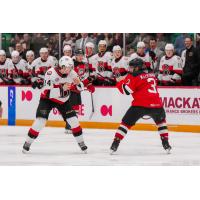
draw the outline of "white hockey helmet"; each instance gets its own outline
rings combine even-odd
[[[106,40],[100,40],[98,44],[98,46],[101,45],[105,45],[107,48],[107,44]]]
[[[141,41],[137,43],[137,48],[144,48],[145,47],[145,43]]]
[[[72,51],[72,49],[70,45],[65,45],[63,49],[63,53],[66,51]]]
[[[94,49],[94,44],[91,42],[87,42],[85,46],[86,47],[88,47]]]
[[[59,66],[60,68],[64,67],[68,67],[72,69],[73,69],[74,65],[74,63],[72,59],[73,58],[71,58],[68,56],[62,56],[59,61]]]
[[[0,50],[0,55],[2,56],[6,56],[6,54],[4,50]]]
[[[113,52],[118,51],[122,51],[121,47],[119,45],[115,45],[113,48],[112,52],[113,50]]]
[[[40,49],[39,53],[44,53],[48,52],[48,49],[45,47],[44,47]]]
[[[19,52],[15,50],[13,52],[12,50],[11,57],[19,57]]]
[[[167,45],[166,43],[165,50],[173,50],[174,52],[174,45],[170,43],[168,43]]]
[[[26,56],[30,56],[33,55],[34,57],[34,52],[32,50],[28,50],[30,51],[27,51]]]

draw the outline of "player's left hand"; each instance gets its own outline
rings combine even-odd
[[[92,93],[96,92],[95,91],[95,87],[91,84],[90,83],[87,87],[87,90]]]

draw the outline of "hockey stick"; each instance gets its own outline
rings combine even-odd
[[[89,119],[91,119],[94,113],[95,112],[94,107],[93,95],[94,94],[90,93],[91,95],[91,99],[92,107],[92,111],[89,117]]]

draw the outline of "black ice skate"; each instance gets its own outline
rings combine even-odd
[[[30,149],[31,144],[27,142],[25,142],[23,146],[23,150],[22,151],[23,153],[27,153]]]
[[[163,137],[161,137],[161,139],[163,147],[167,152],[169,154],[172,148],[169,144],[168,139],[167,139]]]
[[[115,138],[110,148],[111,152],[111,154],[112,154],[117,151],[118,147],[120,143],[120,139],[119,138]]]
[[[83,152],[86,153],[87,153],[87,147],[84,142],[82,142],[78,143],[78,144]]]

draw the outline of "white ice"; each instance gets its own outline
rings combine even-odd
[[[154,165],[158,166],[169,165],[200,165],[200,134],[196,133],[190,133],[170,132],[170,142],[172,146],[172,153],[168,155],[162,148],[159,136],[157,132],[149,131],[130,131],[126,137],[121,143],[118,150],[115,155],[110,155],[109,149],[112,142],[115,130],[89,129],[84,129],[84,136],[85,142],[88,146],[88,154],[82,153],[79,148],[72,135],[66,135],[63,128],[57,128],[47,127],[43,129],[38,138],[32,145],[29,154],[22,154],[22,147],[26,137],[29,127],[10,126],[0,126],[0,165],[19,165],[21,166],[34,165],[56,166],[61,165],[72,166],[70,165],[87,166],[107,165],[111,166],[116,165],[130,166],[135,165],[139,166],[144,165],[150,166]]]

